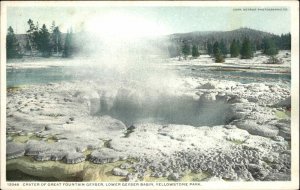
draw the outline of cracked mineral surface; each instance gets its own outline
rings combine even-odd
[[[174,79],[175,88],[166,88],[154,89],[137,81],[129,81],[116,83],[100,80],[64,81],[55,83],[30,85],[7,91],[7,124],[6,129],[7,145],[6,149],[7,167],[9,171],[18,170],[27,175],[54,178],[58,180],[109,181],[125,180],[130,181],[214,181],[218,180],[233,181],[285,181],[291,179],[291,123],[289,115],[291,104],[290,88],[285,86],[272,83],[243,83],[218,79],[185,76]]]

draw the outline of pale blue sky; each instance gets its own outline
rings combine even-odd
[[[158,26],[164,26],[164,33],[178,33],[196,31],[226,31],[236,29],[242,27],[247,27],[277,34],[286,33],[290,32],[291,25],[289,9],[274,10],[257,10],[258,8],[262,9],[271,7],[255,7],[257,11],[235,10],[229,7],[143,7],[9,7],[7,17],[7,25],[13,27],[16,33],[25,33],[28,28],[27,21],[30,17],[34,22],[39,21],[40,26],[45,23],[49,29],[53,19],[57,25],[59,25],[62,31],[65,32],[71,25],[75,31],[79,31],[85,29],[87,24],[93,18],[93,25],[94,25],[101,29],[101,22],[96,20],[107,15],[113,15],[117,12],[119,17],[124,17],[121,15],[129,15],[134,18],[141,18],[141,22],[131,23],[130,27],[145,27],[143,26],[138,26],[144,21],[150,21]],[[110,23],[113,25],[118,25],[116,17],[113,21],[117,23]],[[120,18],[123,23],[127,21],[121,18]],[[118,30],[122,30],[122,28],[114,28]],[[154,28],[152,32],[156,32]],[[244,7],[239,7],[243,9]]]

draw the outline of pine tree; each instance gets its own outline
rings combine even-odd
[[[209,42],[208,41],[207,47],[207,51],[208,55],[212,55],[213,53],[213,45]]]
[[[269,56],[269,63],[275,64],[276,63],[280,63],[280,62],[276,57],[276,56],[278,53],[278,49],[275,43],[274,39],[270,38],[264,38],[263,43],[263,53]]]
[[[240,54],[241,48],[242,47],[240,41],[241,40],[237,40],[236,42],[239,54]]]
[[[284,40],[283,47],[282,49],[287,50],[291,50],[291,33],[287,33],[289,34],[284,35],[283,42]]]
[[[213,55],[215,56],[218,51],[220,50],[219,47],[219,43],[216,41],[213,45]]]
[[[275,44],[274,40],[271,38],[265,38],[263,41],[263,53],[270,56],[274,56],[274,55],[278,54],[278,49],[276,45]]]
[[[220,48],[221,52],[225,58],[227,55],[228,51],[225,43],[224,40],[221,40],[220,44]]]
[[[253,53],[250,40],[248,38],[244,38],[241,49],[240,54],[241,54],[241,58],[244,59],[249,59],[253,57]]]
[[[47,57],[49,57],[51,53],[50,36],[50,34],[45,24],[43,24],[43,25],[39,32],[39,38],[38,36],[37,44],[38,50],[42,52],[42,56]]]
[[[192,48],[192,57],[194,57],[195,58],[200,56],[200,54],[197,46],[195,45],[193,45]]]
[[[236,40],[233,40],[230,46],[230,51],[231,57],[238,57],[239,55],[239,48]]]
[[[69,32],[68,30],[65,40],[63,54],[62,56],[66,58],[71,57],[73,52],[72,32],[71,29]]]
[[[190,45],[189,44],[184,42],[182,48],[182,55],[183,53],[185,60],[189,54],[190,56]]]
[[[215,60],[216,63],[220,63],[224,62],[224,57],[219,46],[219,43],[217,42],[215,42],[213,46],[213,52]]]
[[[27,44],[30,49],[31,55],[33,55],[33,51],[36,49],[36,45],[38,40],[39,33],[38,32],[38,26],[35,26],[32,20],[30,18],[27,23],[28,23],[29,27],[29,28],[26,33],[27,33]]]
[[[13,30],[11,26],[9,26],[6,38],[6,51],[7,59],[14,58],[18,58],[22,57],[20,53],[20,47],[18,42],[16,38]]]
[[[59,51],[60,53],[62,49],[61,40],[61,33],[59,27],[55,25],[55,21],[53,21],[51,26],[50,29],[50,34],[51,32],[50,38],[51,50],[58,55],[59,53]]]
[[[225,61],[223,56],[220,50],[219,49],[215,56],[215,62],[218,63],[223,63]]]
[[[254,54],[257,50],[256,44],[253,42],[251,44],[251,49],[253,53]]]
[[[256,50],[261,50],[261,42],[258,40],[256,40],[255,43]]]
[[[55,27],[55,28],[52,34],[52,39],[54,46],[54,52],[58,53],[57,54],[61,51],[62,47],[61,42],[61,33],[59,29],[59,27]]]

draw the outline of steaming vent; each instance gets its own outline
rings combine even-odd
[[[90,100],[90,113],[94,116],[99,116],[108,115],[123,122],[128,126],[136,123],[147,122],[165,124],[180,124],[198,126],[207,126],[222,125],[228,123],[229,119],[228,115],[230,108],[229,104],[219,101],[206,102],[201,99],[186,95],[173,95],[169,94],[147,95],[139,92],[126,89],[120,89],[115,92],[99,92],[97,96]]]

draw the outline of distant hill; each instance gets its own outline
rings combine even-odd
[[[207,53],[207,49],[208,43],[212,44],[217,41],[220,42],[222,39],[229,50],[229,48],[231,43],[234,39],[238,40],[242,43],[243,39],[246,37],[250,39],[250,41],[257,50],[261,49],[263,40],[265,37],[270,38],[274,38],[277,45],[280,49],[290,49],[290,44],[289,46],[290,40],[290,36],[285,36],[285,38],[281,40],[280,36],[270,33],[249,28],[240,28],[235,30],[229,31],[198,31],[186,33],[176,33],[165,36],[169,43],[168,50],[171,57],[174,57],[180,55],[181,49],[183,42],[192,45],[197,45],[201,54]]]
[[[206,46],[204,45],[208,42],[214,43],[212,42],[224,40],[225,44],[229,45],[232,41],[234,39],[242,41],[245,37],[249,37],[250,41],[256,42],[261,42],[264,37],[275,37],[276,35],[270,33],[252,29],[248,28],[241,28],[236,30],[228,31],[205,31],[203,32],[199,31],[187,33],[177,33],[169,35],[168,36],[169,39],[173,42],[184,42],[182,41],[191,42],[197,44],[201,47]]]

